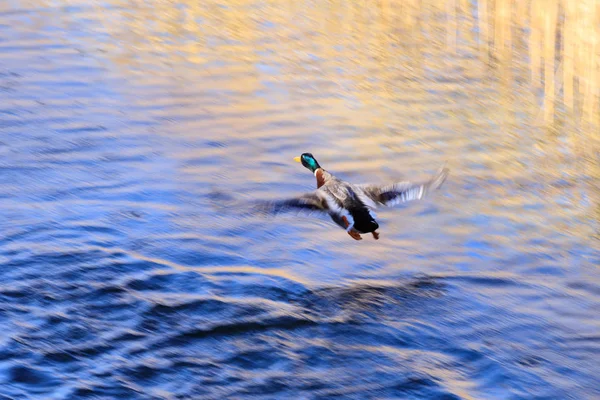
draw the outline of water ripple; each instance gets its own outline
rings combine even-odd
[[[553,17],[553,5],[522,2],[534,17],[505,22],[523,13],[505,13],[508,1],[462,3],[458,6],[388,3],[312,1],[284,6],[267,2],[127,2],[112,0],[101,3],[57,0],[46,5],[18,0],[0,3],[0,281],[0,399],[41,399],[406,398],[417,399],[597,399],[600,346],[598,331],[599,287],[597,123],[584,115],[594,116],[597,66],[574,54],[594,54],[595,13],[575,13],[590,24],[575,24],[564,0]],[[452,171],[443,189],[426,201],[379,212],[381,239],[355,243],[326,217],[289,215],[267,218],[248,213],[245,205],[254,200],[293,196],[315,188],[314,177],[291,160],[303,151],[312,151],[327,169],[358,183],[427,178],[445,161]],[[550,86],[568,98],[570,80],[587,83],[572,91],[573,107],[546,92]],[[558,68],[547,60],[540,64],[535,49],[555,48]],[[565,40],[564,47],[537,41],[555,36]]]

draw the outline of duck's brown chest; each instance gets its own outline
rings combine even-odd
[[[315,176],[317,181],[317,188],[319,188],[323,186],[325,182],[324,173],[322,169],[319,169],[315,172]]]

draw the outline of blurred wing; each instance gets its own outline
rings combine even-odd
[[[321,196],[315,192],[311,192],[306,194],[291,198],[271,201],[263,201],[258,204],[259,211],[272,214],[277,214],[282,212],[291,211],[324,212],[328,212],[328,204],[324,197]]]
[[[419,183],[407,182],[401,182],[384,185],[357,185],[361,192],[376,203],[390,207],[398,204],[421,199],[431,191],[438,188],[443,184],[447,177],[449,172],[448,168],[441,168],[433,178],[426,182]]]

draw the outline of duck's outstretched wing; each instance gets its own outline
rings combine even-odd
[[[411,182],[407,181],[381,185],[366,184],[357,186],[359,190],[377,205],[384,205],[390,207],[398,204],[421,199],[426,196],[429,192],[438,188],[443,184],[447,177],[449,172],[448,168],[442,167],[433,178],[425,182]]]
[[[314,191],[295,197],[285,199],[266,201],[261,201],[256,204],[256,210],[263,213],[273,214],[277,214],[288,211],[324,212],[329,212],[329,208],[328,203],[325,197],[316,191]]]

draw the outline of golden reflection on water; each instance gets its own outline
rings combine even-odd
[[[527,168],[527,157],[533,157],[541,170],[550,175],[597,177],[600,170],[596,156],[600,148],[600,3],[596,0],[397,0],[357,1],[335,0],[277,1],[273,0],[141,1],[108,0],[104,3],[60,0],[58,4],[83,8],[71,14],[43,0],[31,1],[32,6],[48,7],[61,24],[74,24],[81,18],[100,19],[103,32],[77,39],[91,41],[119,71],[146,88],[156,87],[156,97],[147,91],[133,100],[140,106],[170,106],[165,115],[189,114],[191,103],[219,120],[190,120],[187,131],[210,130],[216,134],[244,134],[245,139],[270,137],[275,132],[263,129],[267,118],[284,125],[297,123],[294,128],[277,130],[277,135],[301,135],[316,130],[335,131],[354,128],[356,135],[339,135],[331,152],[353,152],[366,170],[379,167],[387,151],[401,154],[405,140],[414,140],[414,153],[435,152],[440,130],[456,133],[444,155],[455,165],[465,160],[494,163],[494,172],[500,178],[517,179]],[[160,87],[166,81],[179,86],[179,93],[171,98]],[[475,141],[487,151],[465,155],[465,147]],[[597,196],[596,182],[587,179],[589,197]],[[558,195],[564,188],[548,188],[549,195]],[[393,134],[402,133],[404,142],[394,141]],[[335,168],[346,168],[342,159]]]
[[[106,31],[116,40],[112,43],[119,49],[118,63],[138,68],[157,56],[170,60],[173,67],[182,61],[195,68],[215,59],[243,62],[250,67],[265,56],[259,52],[277,51],[276,61],[286,64],[289,73],[306,61],[307,53],[329,59],[328,69],[319,72],[341,86],[347,79],[362,101],[368,102],[396,95],[395,91],[410,86],[410,80],[420,78],[433,65],[440,67],[440,54],[446,54],[446,66],[461,66],[476,75],[491,69],[511,94],[497,100],[509,102],[517,96],[529,96],[539,88],[543,94],[539,117],[551,124],[558,115],[597,124],[599,117],[600,73],[600,3],[596,0],[480,0],[476,2],[465,0],[379,0],[374,2],[337,0],[317,1],[230,0],[226,1],[135,1],[109,0],[106,7],[92,1],[93,14],[102,19]],[[452,59],[452,55],[469,53],[475,48],[482,63],[467,58]],[[64,5],[82,5],[80,0],[60,0]],[[341,77],[336,67],[353,68]],[[295,41],[299,33],[307,36]],[[50,5],[44,1],[34,3]]]

